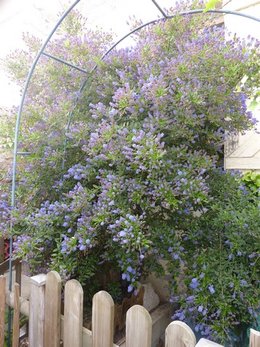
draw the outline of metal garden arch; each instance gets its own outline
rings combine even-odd
[[[33,63],[28,73],[21,99],[16,121],[15,132],[13,156],[12,175],[11,202],[11,208],[13,209],[16,204],[15,198],[16,192],[17,160],[19,155],[25,155],[29,153],[18,152],[18,150],[20,127],[26,95],[34,72],[41,56],[45,56],[58,62],[64,64],[85,74],[91,75],[96,69],[97,65],[94,66],[91,71],[87,71],[58,57],[48,54],[45,49],[52,37],[63,21],[81,0],[76,0],[65,12],[58,21],[44,42],[35,58]],[[151,0],[154,5],[163,17],[153,20],[139,26],[125,35],[116,42],[105,52],[101,58],[103,61],[107,55],[123,41],[128,37],[145,27],[172,18],[177,15],[185,16],[203,13],[208,14],[206,13],[226,14],[243,17],[260,23],[260,18],[245,14],[240,12],[221,9],[215,10],[210,10],[206,12],[202,9],[189,10],[171,15],[167,15],[165,11],[161,7],[156,0]],[[86,86],[88,81],[88,76],[81,85],[78,91],[76,99],[68,117],[68,120],[66,129],[69,129],[75,108],[79,100],[80,95]],[[12,222],[11,220],[10,252],[9,265],[9,290],[12,290],[12,264],[11,260],[13,249]],[[66,148],[66,143],[64,143],[64,148]]]

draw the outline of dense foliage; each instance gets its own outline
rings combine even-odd
[[[105,266],[121,273],[122,285],[126,284],[129,292],[137,288],[140,278],[154,271],[162,274],[161,258],[167,260],[167,271],[172,279],[172,299],[178,302],[180,307],[173,317],[192,322],[199,333],[225,340],[230,330],[255,320],[255,311],[259,305],[259,212],[256,198],[241,182],[239,176],[222,170],[223,149],[226,133],[251,128],[255,122],[246,105],[246,99],[254,94],[259,74],[258,43],[251,40],[246,44],[235,37],[228,39],[222,28],[211,26],[205,16],[177,17],[146,28],[136,34],[134,47],[115,50],[103,61],[98,58],[108,45],[110,37],[99,32],[84,31],[81,18],[71,20],[49,49],[56,55],[74,62],[90,71],[96,62],[96,71],[87,75],[87,85],[80,97],[77,92],[78,84],[83,80],[80,72],[43,58],[33,81],[25,109],[21,149],[32,154],[25,160],[21,159],[18,207],[13,216],[17,254],[27,259],[33,269],[56,269],[65,277],[75,277],[95,291],[100,273]],[[26,37],[30,53],[17,53],[8,60],[15,78],[22,79],[38,43],[37,39]],[[67,115],[73,107],[73,117],[69,128]],[[181,278],[186,289],[179,290]]]
[[[259,173],[252,171],[248,171],[242,178],[242,180],[244,183],[249,189],[249,190],[257,196],[260,197],[260,173]]]

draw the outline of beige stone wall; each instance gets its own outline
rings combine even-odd
[[[234,169],[238,170],[245,171],[255,170],[260,172],[260,135],[253,131],[249,131],[244,135],[239,134],[237,140],[237,144],[232,152],[225,157],[225,169]]]
[[[245,135],[239,134],[234,139],[230,138],[229,142],[233,141],[232,146],[228,143],[226,147],[231,147],[225,155],[225,169],[235,169],[243,171],[255,170],[260,172],[260,132],[260,125],[259,123],[256,130],[248,131]],[[224,19],[226,27],[231,31],[236,32],[241,37],[246,37],[250,35],[260,39],[260,23],[239,17],[231,16],[225,16]],[[227,7],[233,10],[237,10],[253,16],[260,17],[260,0],[232,0]],[[257,118],[260,124],[260,105],[254,112],[254,117]]]

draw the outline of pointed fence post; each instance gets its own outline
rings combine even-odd
[[[152,333],[152,320],[150,315],[146,309],[142,306],[138,305],[134,305],[127,311],[126,320],[126,347],[151,347]]]
[[[45,311],[44,334],[44,347],[60,347],[61,324],[60,326],[61,318],[61,279],[59,274],[55,271],[52,271],[47,274],[46,278],[45,295]]]
[[[92,310],[92,347],[113,347],[114,325],[114,303],[112,297],[105,291],[100,291],[94,295],[93,299]]]
[[[83,320],[83,290],[81,284],[76,280],[71,280],[66,283],[65,288],[64,318],[64,330],[63,347],[82,347],[83,343],[83,336],[82,332]]]
[[[35,276],[31,277],[30,303],[29,318],[29,345],[31,346],[44,347],[44,314],[45,310],[44,306],[45,302],[45,289],[46,275],[40,274]]]
[[[183,322],[179,321],[174,321],[170,323],[166,329],[165,338],[165,347],[172,347],[170,346],[179,347],[194,347],[196,344],[196,340],[195,336],[193,332],[189,326]]]
[[[0,347],[2,347],[4,346],[5,328],[5,310],[6,292],[6,277],[2,276],[0,276]]]
[[[250,342],[249,347],[260,347],[260,331],[257,331],[253,329],[250,329]]]
[[[20,328],[20,300],[20,285],[17,283],[15,283],[14,286],[14,306],[13,325],[13,332],[12,343],[12,347],[17,347],[19,346]]]

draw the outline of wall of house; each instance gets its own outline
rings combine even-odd
[[[239,134],[230,138],[228,145],[226,146],[227,152],[225,156],[225,169],[237,169],[243,171],[253,170],[260,171],[260,99],[259,101],[259,105],[254,111],[254,117],[258,119],[259,123],[256,130],[248,131],[243,135]],[[224,18],[225,26],[232,32],[236,32],[241,37],[246,38],[250,35],[260,39],[260,23],[245,18],[226,15]],[[260,0],[233,0],[228,4],[227,8],[240,11],[247,14],[260,18]]]

